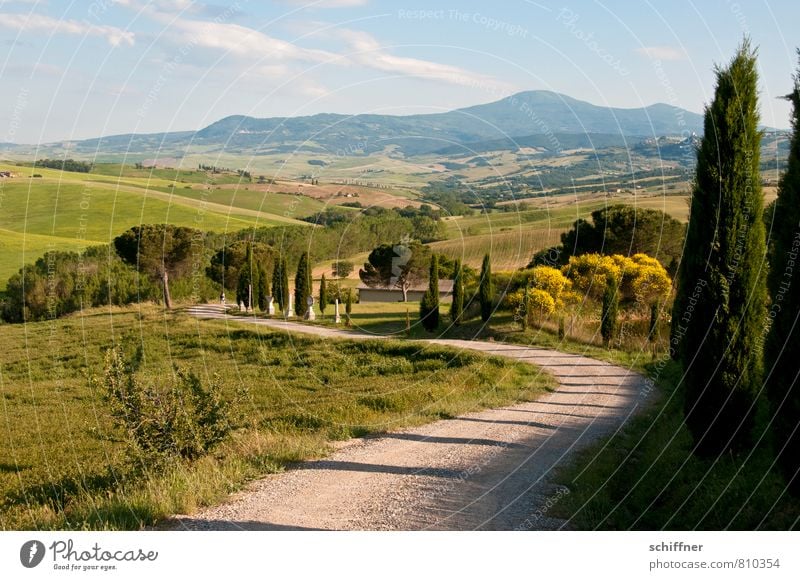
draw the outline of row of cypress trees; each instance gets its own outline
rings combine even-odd
[[[780,181],[768,252],[760,174],[760,139],[757,87],[756,53],[746,38],[729,65],[716,68],[716,88],[712,103],[705,109],[704,136],[699,147],[685,249],[678,275],[678,288],[672,314],[671,354],[684,368],[686,423],[694,439],[696,454],[702,457],[719,457],[722,453],[752,450],[756,412],[760,398],[766,393],[770,408],[770,421],[780,465],[795,491],[800,490],[800,482],[795,476],[800,466],[800,396],[796,387],[800,366],[795,358],[800,350],[800,282],[793,280],[800,243],[800,144],[798,140],[800,105],[797,75],[790,99],[794,103],[793,133],[788,170]]]
[[[424,328],[430,332],[436,331],[440,321],[439,302],[439,289],[438,284],[439,276],[438,257],[434,254],[431,259],[429,274],[429,286],[420,303],[420,319]],[[491,316],[493,307],[494,293],[491,277],[491,264],[490,255],[486,254],[483,259],[478,292],[478,298],[480,306],[482,321],[487,322]],[[454,266],[452,301],[449,314],[454,325],[459,327],[464,317],[464,305],[465,295],[463,266],[460,260],[456,260]]]
[[[251,248],[249,244],[246,251],[245,266],[241,270],[237,285],[237,301],[248,307],[257,306],[262,310],[267,310],[267,299],[270,295],[270,281],[265,270],[261,264],[254,262]],[[296,311],[303,312],[307,305],[307,300],[313,293],[312,273],[309,256],[306,252],[301,255],[295,275],[294,302]],[[289,275],[287,263],[284,257],[275,262],[272,274],[272,297],[279,310],[283,311],[288,307],[289,287]],[[323,315],[327,304],[327,282],[323,273],[320,285],[318,307]]]
[[[270,295],[270,284],[266,269],[263,263],[254,260],[251,244],[246,249],[245,263],[240,272],[237,283],[236,294],[236,302],[244,305],[248,309],[257,306],[262,310],[266,310],[267,306],[267,299]]]

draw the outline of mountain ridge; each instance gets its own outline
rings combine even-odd
[[[474,143],[537,135],[578,134],[617,135],[624,139],[702,133],[702,115],[663,103],[656,103],[642,108],[624,108],[596,105],[554,91],[522,91],[492,102],[474,105],[440,113],[397,115],[318,113],[310,116],[261,118],[238,114],[227,116],[196,131],[186,131],[140,134],[123,134],[44,144],[45,149],[59,147],[76,154],[122,152],[134,154],[157,149],[159,155],[184,152],[195,146],[209,152],[265,154],[303,150],[318,153],[355,155],[379,152],[388,147],[395,147],[407,155],[431,153],[441,149],[463,146]]]

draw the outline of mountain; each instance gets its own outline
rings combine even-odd
[[[462,148],[466,153],[472,149],[469,145],[532,136],[545,136],[544,146],[553,149],[561,148],[559,135],[601,135],[623,142],[631,138],[642,138],[702,132],[702,116],[663,103],[633,110],[600,106],[549,91],[526,91],[493,102],[442,113],[401,116],[321,114],[301,117],[256,118],[238,115],[227,117],[196,132],[167,133],[143,135],[120,135],[51,145],[76,156],[113,153],[173,155],[179,156],[194,148],[210,153],[245,153],[251,155],[303,151],[331,155],[355,155],[380,151],[390,146],[410,155]]]

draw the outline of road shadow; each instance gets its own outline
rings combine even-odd
[[[502,446],[508,448],[521,447],[527,447],[522,445],[489,439],[477,438],[445,437],[419,435],[410,433],[388,433],[381,436],[387,438],[422,442],[427,443],[452,444],[465,444],[487,446],[493,447]],[[456,418],[456,420],[463,420],[463,418]]]
[[[317,528],[277,524],[269,522],[251,521],[219,520],[208,520],[189,518],[181,518],[171,521],[170,529],[173,531],[332,531],[321,528]]]
[[[326,460],[321,460],[307,463],[299,463],[295,468],[299,470],[319,470],[350,471],[370,473],[382,473],[396,475],[428,476],[446,478],[459,478],[460,472],[455,470],[440,468],[418,467],[362,463],[346,461]]]
[[[563,426],[553,425],[533,421],[513,420],[502,420],[482,419],[471,417],[457,417],[456,420],[463,421],[477,422],[495,424],[503,424],[518,425],[539,428],[550,430],[563,429],[572,428]],[[512,448],[513,444],[503,445],[510,448]],[[518,445],[518,447],[526,448],[529,446],[522,445]]]

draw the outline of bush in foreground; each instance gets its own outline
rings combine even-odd
[[[136,362],[126,362],[119,346],[107,350],[103,377],[95,382],[103,390],[110,407],[112,416],[118,426],[125,432],[132,454],[136,457],[157,461],[176,457],[187,460],[194,460],[206,454],[230,435],[236,424],[231,404],[223,400],[221,383],[218,377],[214,377],[207,386],[194,374],[176,368],[173,381],[167,385],[143,384],[136,376]]]

